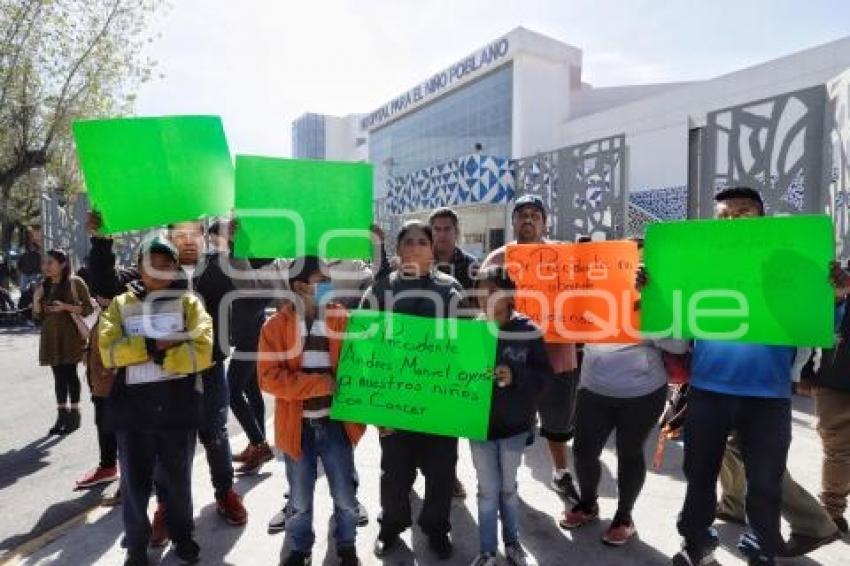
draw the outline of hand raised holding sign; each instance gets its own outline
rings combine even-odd
[[[509,366],[503,364],[496,367],[494,373],[494,377],[497,382],[498,387],[504,388],[510,386],[512,382],[512,372]]]

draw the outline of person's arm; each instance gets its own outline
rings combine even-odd
[[[371,230],[372,234],[373,258],[372,272],[374,281],[387,277],[391,271],[390,263],[386,254],[386,250],[384,244],[384,232],[378,225],[372,225]]]
[[[98,212],[92,211],[87,219],[86,228],[90,235],[91,247],[88,259],[89,276],[91,284],[91,293],[97,296],[111,297],[122,292],[126,283],[131,279],[138,278],[138,274],[130,271],[122,272],[116,265],[116,256],[113,251],[113,239],[98,233],[102,225],[102,221]]]
[[[75,287],[76,297],[79,303],[78,305],[73,305],[76,307],[74,312],[84,317],[91,315],[94,309],[93,309],[88,287],[83,279],[77,278],[72,281],[72,283]]]
[[[143,336],[126,336],[123,330],[121,314],[121,307],[117,301],[113,301],[101,317],[98,327],[98,344],[104,368],[115,368],[141,364],[150,360]]]
[[[197,373],[212,366],[213,338],[213,326],[212,319],[197,296],[189,294],[183,297],[183,303],[185,322],[185,331],[190,339],[173,343],[158,341],[157,348],[165,350],[163,369],[170,373],[179,374]]]
[[[263,327],[258,345],[259,357],[257,364],[257,372],[260,388],[267,393],[285,401],[296,401],[332,395],[335,389],[335,382],[332,377],[326,374],[311,374],[299,371],[294,371],[288,368],[282,354],[289,349],[288,345],[278,340],[275,335],[275,325],[266,323]]]

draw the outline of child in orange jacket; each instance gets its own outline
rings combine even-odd
[[[353,446],[362,437],[365,426],[330,420],[331,400],[336,387],[335,375],[348,313],[340,304],[323,301],[331,289],[327,266],[315,256],[306,256],[295,261],[290,272],[290,288],[297,296],[297,300],[284,302],[276,314],[268,319],[262,329],[259,342],[258,376],[261,389],[275,396],[275,444],[283,453],[290,493],[289,512],[285,527],[294,549],[284,562],[284,566],[304,566],[310,564],[314,539],[312,506],[319,458],[327,477],[334,503],[335,537],[341,566],[360,565],[355,548],[358,507],[355,494]]]

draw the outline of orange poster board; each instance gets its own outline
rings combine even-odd
[[[546,342],[573,343],[634,343],[639,341],[639,314],[634,305],[639,296],[635,289],[635,279],[639,261],[637,243],[630,241],[607,241],[575,244],[567,243],[517,244],[506,247],[505,267],[518,289],[516,303],[517,310],[527,315],[542,328]]]

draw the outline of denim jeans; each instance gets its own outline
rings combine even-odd
[[[317,477],[318,460],[321,459],[334,505],[334,537],[338,549],[354,547],[358,514],[353,478],[354,474],[353,448],[342,423],[324,418],[320,419],[304,419],[302,423],[301,446],[302,454],[298,460],[284,454],[290,497],[289,502],[290,514],[286,522],[286,532],[291,541],[294,550],[309,553],[315,541],[313,525],[313,507],[314,493]]]
[[[265,407],[263,398],[259,388],[256,370],[257,364],[252,360],[239,360],[231,357],[227,371],[227,380],[229,385],[230,407],[233,413],[245,432],[251,444],[257,445],[266,441],[265,424]]]
[[[734,396],[711,392],[692,387],[688,394],[688,407],[684,425],[684,472],[688,483],[683,507],[678,520],[678,530],[688,543],[702,548],[715,544],[710,529],[715,518],[717,499],[717,482],[729,434],[736,430],[747,479],[747,486],[745,500],[747,520],[764,555],[775,556],[785,548],[781,532],[781,488],[791,436],[791,404],[789,398],[763,398]]]
[[[204,447],[216,498],[221,498],[232,488],[234,475],[231,450],[226,426],[228,417],[229,405],[229,389],[225,374],[223,362],[219,361],[202,374],[203,391],[203,412],[201,426],[198,431],[198,437]]]
[[[496,553],[498,546],[497,520],[501,517],[502,527],[502,538],[505,545],[518,542],[518,510],[519,502],[516,476],[529,433],[524,432],[517,435],[502,439],[487,441],[470,441],[472,460],[478,477],[478,521],[481,552]]]

